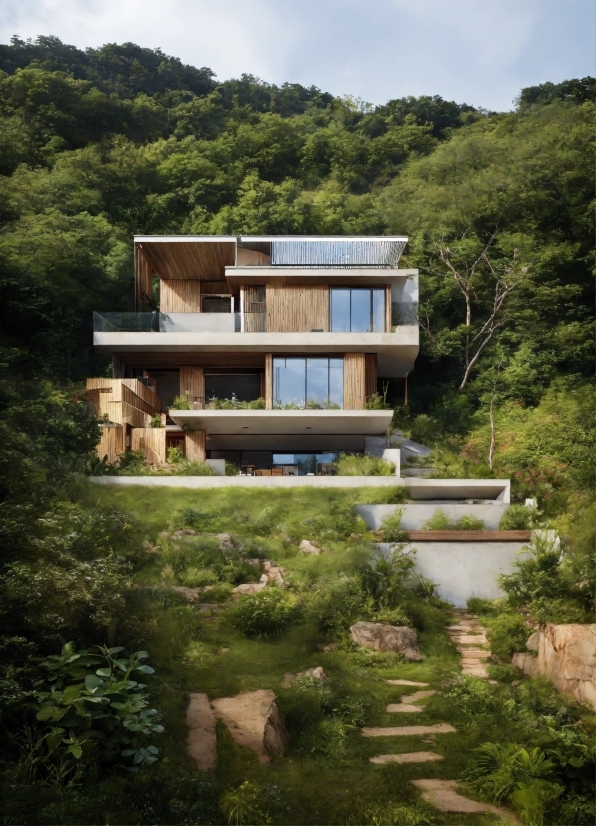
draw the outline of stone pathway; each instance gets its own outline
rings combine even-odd
[[[455,792],[458,781],[434,779],[423,779],[411,781],[414,785],[422,791],[422,798],[429,802],[442,812],[465,813],[491,813],[499,816],[503,822],[519,826],[519,822],[513,814],[502,808],[469,799]]]
[[[462,674],[485,678],[489,677],[485,660],[491,655],[485,629],[474,615],[469,615],[463,610],[453,610],[452,615],[458,623],[447,627],[447,631],[461,656],[461,666]]]
[[[434,695],[437,692],[433,690],[421,690],[409,695],[403,695],[398,703],[391,704],[387,705],[386,710],[389,713],[419,713],[425,711],[422,706],[413,705],[418,701]]]
[[[429,725],[417,725],[393,727],[368,727],[362,728],[362,735],[366,737],[405,736],[411,736],[450,733],[455,733],[456,729],[449,724],[443,723],[438,723]]]
[[[402,764],[406,763],[429,762],[444,760],[442,756],[434,752],[427,752],[422,751],[397,754],[388,754],[375,756],[370,758],[370,762],[374,764],[384,764],[395,763]]]
[[[194,758],[200,771],[208,771],[214,769],[216,765],[216,715],[210,704],[207,693],[189,693],[189,703],[186,715],[186,722],[189,729],[187,740],[187,746],[190,756]]]

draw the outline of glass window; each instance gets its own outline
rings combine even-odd
[[[381,288],[368,288],[338,289],[332,288],[330,292],[330,331],[335,332],[385,332],[385,290]]]
[[[333,408],[343,408],[343,358],[286,358],[274,357],[273,362],[273,408],[303,409],[306,407],[314,409]]]

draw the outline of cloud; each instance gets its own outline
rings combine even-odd
[[[52,34],[81,48],[128,40],[150,48],[158,47],[192,65],[211,67],[221,80],[249,72],[273,83],[298,82],[338,94],[350,93],[376,103],[407,95],[433,94],[490,108],[507,109],[521,86],[593,73],[592,22],[595,10],[590,0],[216,0],[4,0],[0,3],[0,39],[6,43],[12,34],[28,37]]]

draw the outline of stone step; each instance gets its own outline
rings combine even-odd
[[[418,725],[395,727],[366,727],[361,730],[363,736],[368,737],[401,736],[412,736],[434,734],[455,733],[456,729],[449,724],[443,723],[428,725]]]
[[[409,695],[402,695],[401,700],[402,703],[410,704],[415,703],[421,700],[432,696],[436,694],[436,690],[421,690]]]
[[[421,790],[422,798],[430,803],[440,811],[445,812],[472,814],[477,813],[488,813],[496,815],[503,821],[519,825],[517,818],[510,812],[500,807],[472,800],[461,795],[456,792],[457,780],[422,779],[411,781],[414,786]]]
[[[412,681],[404,679],[386,679],[385,682],[392,685],[410,686],[417,687],[425,687],[430,684],[426,682],[420,682]]]
[[[197,767],[200,771],[208,771],[214,769],[216,765],[216,715],[212,708],[207,693],[188,693],[189,703],[186,714],[186,721],[189,731],[187,737],[187,749],[191,757],[196,761]]]
[[[461,670],[463,675],[474,676],[482,678],[485,678],[489,676],[488,671],[486,666],[481,663],[475,665],[463,665]]]
[[[420,713],[424,711],[423,707],[414,705],[408,704],[402,702],[400,703],[396,703],[390,704],[386,706],[386,712],[391,713]]]
[[[396,763],[401,764],[410,763],[431,762],[443,760],[443,756],[433,752],[420,751],[416,752],[397,754],[385,754],[369,758],[370,762],[374,764],[385,764]]]

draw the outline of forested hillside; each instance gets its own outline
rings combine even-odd
[[[136,645],[144,622],[131,610],[142,536],[126,516],[92,502],[82,482],[98,432],[80,395],[85,376],[107,374],[108,366],[91,348],[91,311],[132,309],[133,292],[132,235],[136,233],[408,234],[405,265],[420,268],[421,353],[409,381],[408,406],[395,394],[395,424],[435,448],[436,463],[445,475],[512,477],[515,501],[536,496],[545,519],[564,532],[570,554],[575,554],[574,584],[593,581],[593,377],[594,299],[593,133],[596,81],[590,78],[523,89],[512,112],[494,113],[435,97],[394,99],[379,107],[294,84],[272,85],[250,76],[219,82],[209,68],[196,69],[158,51],[127,44],[82,51],[49,37],[0,45],[0,371],[0,505],[2,549],[0,595],[0,700],[4,728],[24,731],[22,720],[33,693],[33,656],[55,654],[70,639],[79,647],[114,641],[115,630]],[[8,739],[2,766],[13,764],[23,743]]]

